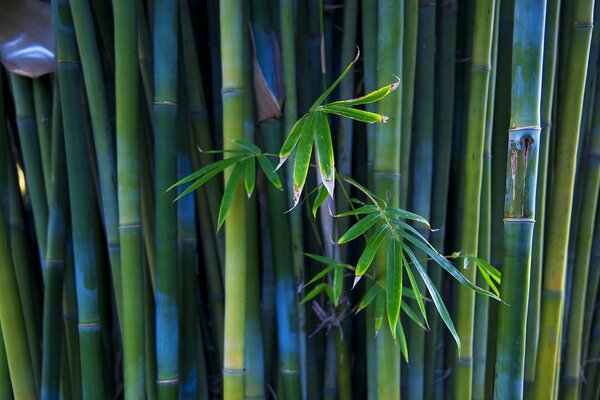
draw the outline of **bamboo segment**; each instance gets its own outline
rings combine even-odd
[[[115,2],[115,52],[117,123],[116,130],[118,195],[119,211],[118,219],[122,262],[121,274],[122,290],[124,388],[126,399],[141,399],[146,397],[144,343],[147,337],[145,333],[144,286],[142,255],[141,200],[140,157],[138,103],[137,27],[137,2],[133,0]]]
[[[241,184],[238,184],[225,225],[225,337],[223,371],[223,394],[225,400],[239,399],[243,398],[244,388],[244,337],[246,285],[245,279],[246,273],[246,235],[245,196]],[[243,17],[242,2],[238,0],[223,0],[220,5],[222,70],[223,130],[231,139],[243,138],[243,52],[240,37],[243,33]],[[237,145],[230,141],[224,141],[225,150],[236,149]],[[227,183],[231,173],[231,168],[225,172],[225,183]]]
[[[93,241],[90,234],[93,230],[95,213],[90,212],[89,206],[95,203],[94,194],[91,183],[91,171],[85,142],[83,114],[80,83],[81,73],[69,7],[65,0],[53,1],[53,12],[57,46],[57,70],[62,109],[69,189],[69,198],[70,202],[77,292],[79,343],[80,347],[83,396],[87,399],[105,398],[102,358],[100,315],[98,296],[97,264],[99,256],[95,250]]]
[[[559,337],[562,326],[566,264],[568,237],[573,196],[575,156],[578,143],[586,70],[591,38],[593,7],[593,2],[581,0],[574,3],[573,18],[567,62],[568,72],[558,117],[558,121],[555,176],[550,198],[548,220],[549,229],[545,255],[540,332],[540,338],[536,369],[535,398],[540,399],[551,398],[554,390],[559,357]]]

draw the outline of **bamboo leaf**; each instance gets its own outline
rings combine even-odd
[[[402,323],[397,324],[397,332],[396,332],[401,349],[402,354],[407,364],[409,363],[408,350],[406,338]]]
[[[377,295],[382,289],[379,284],[375,283],[368,289],[359,302],[357,308],[356,312],[358,313],[360,311],[364,309],[375,299]]]
[[[310,114],[306,114],[302,117],[295,123],[286,139],[283,144],[280,150],[279,155],[280,161],[275,170],[279,169],[287,159],[293,150],[296,146],[298,142],[305,130],[307,123]]]
[[[178,186],[182,184],[190,182],[197,179],[210,172],[216,171],[217,174],[222,171],[228,167],[244,159],[244,156],[238,156],[234,157],[227,158],[214,162],[203,167],[191,174],[180,180],[168,188],[167,191],[169,191]]]
[[[341,263],[339,261],[332,258],[310,253],[305,253],[306,256],[313,259],[314,260],[324,264],[331,265],[337,265]]]
[[[374,225],[383,218],[380,213],[375,213],[367,216],[361,219],[355,224],[348,229],[338,240],[338,244],[343,244],[351,241],[363,234]]]
[[[501,272],[484,259],[478,257],[474,257],[474,259],[479,268],[489,274],[490,277],[499,284],[501,283]]]
[[[426,311],[422,295],[412,271],[403,253],[402,255],[402,263],[404,264],[404,268],[406,272],[409,279],[414,297],[418,305],[420,311],[428,328],[429,328]]]
[[[352,119],[362,122],[367,123],[387,123],[388,117],[384,115],[362,110],[349,107],[340,106],[334,105],[324,105],[318,109],[328,114],[333,114]]]
[[[331,93],[344,78],[348,73],[354,64],[358,59],[360,55],[360,51],[358,51],[356,56],[354,60],[349,64],[338,78],[334,82],[315,102],[310,109],[311,112],[316,110]]]
[[[388,95],[393,91],[398,88],[400,81],[398,78],[397,82],[384,86],[365,95],[360,97],[346,100],[343,100],[332,102],[325,105],[335,105],[346,106],[346,107],[372,103],[380,101]]]
[[[382,208],[386,208],[386,204],[383,199],[367,189],[362,185],[353,179],[347,176],[337,173],[338,177],[346,182],[350,184],[366,195],[375,205]]]
[[[248,159],[244,162],[245,166],[245,188],[249,199],[252,194],[255,187],[256,175],[255,159]]]
[[[319,207],[324,203],[327,198],[328,193],[324,185],[321,185],[318,192],[313,205],[312,209],[313,217],[316,217],[316,213]]]
[[[379,211],[378,207],[373,205],[365,205],[358,208],[342,213],[335,215],[336,218],[350,216],[358,215],[371,214]]]
[[[423,224],[430,228],[429,222],[423,217],[419,215],[402,209],[396,208],[386,208],[386,214],[392,218],[397,217],[404,219],[412,220]]]
[[[314,276],[309,282],[304,285],[304,287],[306,287],[314,283],[322,278],[328,274],[336,266],[335,264],[331,264]]]
[[[387,255],[386,291],[386,306],[388,322],[391,330],[392,335],[396,340],[396,324],[397,326],[400,311],[402,295],[402,266],[400,257],[401,245],[394,239],[388,242]]]
[[[262,155],[257,155],[256,157],[262,170],[267,178],[271,183],[275,187],[280,190],[283,190],[283,186],[280,177],[274,169],[272,163],[268,160],[266,156]]]
[[[316,145],[319,163],[319,169],[323,185],[325,186],[330,196],[333,198],[335,181],[334,158],[333,147],[329,123],[326,113],[317,112],[315,116],[315,131]]]
[[[336,307],[338,306],[343,286],[343,278],[344,270],[342,266],[336,265],[334,268],[333,291],[333,302]]]
[[[377,292],[374,317],[375,333],[376,337],[382,326],[385,309],[385,297],[383,291]]]
[[[241,178],[242,174],[244,170],[244,163],[238,163],[234,168],[229,178],[224,192],[219,211],[218,218],[218,223],[217,230],[219,230],[224,222],[226,218],[233,201],[234,196],[237,185]]]
[[[326,284],[325,283],[321,283],[313,288],[301,301],[300,304],[304,304],[309,301],[313,299],[319,294],[324,291],[327,295],[329,299],[333,302],[333,294],[330,287]]]
[[[298,203],[306,180],[311,158],[313,145],[313,141],[315,130],[315,115],[310,115],[303,133],[300,138],[296,152],[293,175],[294,203],[294,208]]]
[[[402,311],[419,326],[424,330],[429,330],[429,328],[424,324],[427,322],[422,320],[422,319],[417,312],[413,310],[413,308],[408,305],[407,302],[402,302],[401,307]]]
[[[378,231],[371,236],[364,250],[357,263],[355,274],[355,278],[353,288],[358,282],[362,276],[368,269],[372,262],[379,248],[387,234],[388,233],[386,225],[382,225],[378,230]]]
[[[234,142],[238,144],[245,150],[253,155],[257,155],[262,153],[261,149],[253,143],[244,139],[235,139]]]
[[[423,280],[432,298],[434,304],[443,321],[450,331],[457,345],[459,355],[461,350],[461,341],[447,309],[439,293],[418,259],[409,247],[405,247],[405,251],[409,256]]]

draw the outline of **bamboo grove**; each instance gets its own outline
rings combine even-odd
[[[600,187],[600,51],[599,8],[590,0],[355,0],[30,0],[0,3],[0,251],[0,399],[412,399],[600,399],[600,217],[596,218]]]

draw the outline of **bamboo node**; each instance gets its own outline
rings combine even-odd
[[[244,369],[240,370],[223,368],[223,374],[226,375],[243,375],[245,374],[245,370]]]
[[[503,222],[520,222],[531,223],[535,223],[535,219],[534,218],[526,217],[505,217],[504,219],[503,217]]]
[[[158,379],[156,380],[157,384],[169,385],[174,384],[178,384],[179,382],[179,377],[174,377],[176,378],[162,379]]]

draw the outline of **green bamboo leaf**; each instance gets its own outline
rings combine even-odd
[[[357,306],[356,313],[357,313],[364,309],[375,299],[377,295],[382,289],[380,285],[376,283],[375,283],[368,289],[359,302]]]
[[[499,284],[501,283],[501,272],[484,259],[478,257],[474,257],[474,259],[476,263],[481,270],[483,270],[488,273],[491,278]]]
[[[255,187],[256,175],[256,171],[255,160],[251,158],[252,159],[248,159],[244,162],[245,166],[245,187],[249,199],[252,194]]]
[[[321,283],[313,288],[301,301],[300,304],[304,304],[309,301],[313,299],[319,294],[324,291],[328,297],[333,304],[333,294],[330,287],[326,284],[325,283]]]
[[[387,255],[386,291],[386,306],[388,322],[391,330],[392,335],[396,340],[396,324],[397,326],[400,311],[402,296],[402,266],[400,254],[401,252],[401,245],[394,238],[388,242]]]
[[[402,256],[402,261],[404,265],[405,270],[409,279],[414,297],[418,305],[420,311],[428,328],[429,328],[426,311],[422,295],[412,271],[403,253]]]
[[[338,244],[343,244],[351,241],[363,234],[369,229],[373,226],[379,221],[383,219],[382,215],[378,213],[367,215],[367,216],[361,219],[355,224],[348,229],[338,240]]]
[[[355,274],[355,279],[353,284],[353,288],[368,269],[372,262],[379,248],[383,241],[386,237],[388,233],[387,226],[383,224],[370,238],[364,250],[357,263]]]
[[[173,200],[173,202],[177,201],[186,195],[192,192],[213,178],[217,175],[223,171],[220,169],[214,169],[206,174],[186,188],[186,189]],[[237,160],[238,164],[242,164],[242,160]]]
[[[402,302],[401,307],[402,311],[412,320],[420,327],[424,330],[429,330],[429,329],[425,324],[425,323],[416,311],[412,310],[414,309],[408,305],[407,302]]]
[[[228,167],[245,158],[242,156],[237,156],[220,160],[207,165],[203,167],[191,174],[180,180],[168,188],[167,191],[169,191],[178,186],[182,184],[190,182],[197,179],[210,172],[217,171],[217,173],[222,171]]]
[[[293,175],[294,191],[294,207],[298,204],[307,176],[311,158],[315,131],[315,116],[311,114],[308,119],[306,126],[302,135],[300,138],[296,152]]]
[[[358,208],[342,213],[335,215],[334,217],[338,218],[342,217],[359,215],[370,214],[380,211],[378,207],[373,205],[365,205]]]
[[[400,81],[398,78],[397,82],[384,86],[365,95],[360,97],[346,100],[343,100],[332,102],[325,105],[335,105],[346,106],[346,107],[372,103],[380,101],[388,95],[393,91],[398,88]]]
[[[319,163],[319,169],[323,185],[325,186],[330,196],[333,198],[335,181],[334,158],[333,148],[330,128],[327,116],[325,113],[317,112],[315,116],[315,131],[316,145]]]
[[[257,155],[262,153],[262,150],[257,146],[253,143],[244,139],[235,139],[234,142],[238,144],[245,150],[253,155]]]
[[[337,175],[339,178],[353,186],[363,193],[377,206],[381,208],[387,208],[386,202],[382,198],[378,196],[350,177],[339,173]]]
[[[305,132],[306,124],[309,118],[310,114],[306,114],[298,120],[294,125],[292,129],[284,142],[280,150],[279,155],[280,161],[275,170],[279,169],[287,159],[295,147],[303,133]]]
[[[341,265],[336,265],[334,269],[333,290],[333,297],[334,301],[333,302],[336,307],[338,306],[342,291],[343,285],[343,279],[344,269]]]
[[[321,185],[318,192],[314,202],[313,205],[312,209],[313,217],[316,217],[316,213],[319,207],[324,203],[327,198],[328,193],[324,185]]]
[[[490,288],[492,292],[499,296],[499,292],[498,288],[490,276],[485,269],[481,268],[479,264],[476,264],[479,272]]]
[[[397,332],[396,332],[401,349],[402,354],[407,364],[409,363],[408,350],[408,348],[405,333],[403,327],[401,323],[400,322],[397,326]]]
[[[281,180],[279,176],[275,171],[271,162],[267,158],[267,157],[261,154],[256,156],[260,166],[268,180],[270,181],[273,186],[280,190],[283,190],[283,186]]]
[[[330,265],[336,265],[341,263],[339,261],[332,258],[310,253],[304,253],[306,256],[314,260],[324,264]]]
[[[385,297],[383,291],[377,292],[375,307],[374,323],[375,327],[375,335],[376,337],[382,326],[385,309]]]
[[[331,93],[344,78],[348,73],[354,64],[358,59],[360,55],[360,51],[358,51],[356,56],[354,60],[348,65],[342,73],[330,87],[317,99],[310,109],[311,112],[316,110]]]
[[[314,283],[319,280],[325,276],[337,266],[335,264],[331,264],[314,276],[309,282],[304,285],[304,287],[306,287]]]
[[[429,228],[431,228],[429,222],[423,217],[419,215],[402,209],[396,208],[386,208],[386,214],[393,218],[398,217],[404,219],[412,220],[421,223],[425,225]]]
[[[340,106],[334,105],[326,105],[319,108],[319,110],[324,112],[328,114],[333,114],[352,119],[362,122],[369,123],[387,123],[388,117],[384,115],[362,110],[349,107]]]
[[[218,223],[217,230],[219,230],[224,222],[226,218],[233,201],[234,196],[236,188],[239,182],[244,171],[244,163],[238,163],[234,168],[229,178],[224,192],[219,211],[218,218]]]
[[[423,280],[430,294],[434,304],[443,321],[450,331],[457,345],[459,355],[461,350],[461,341],[447,309],[439,293],[418,259],[409,247],[405,247],[405,251],[409,256]]]

